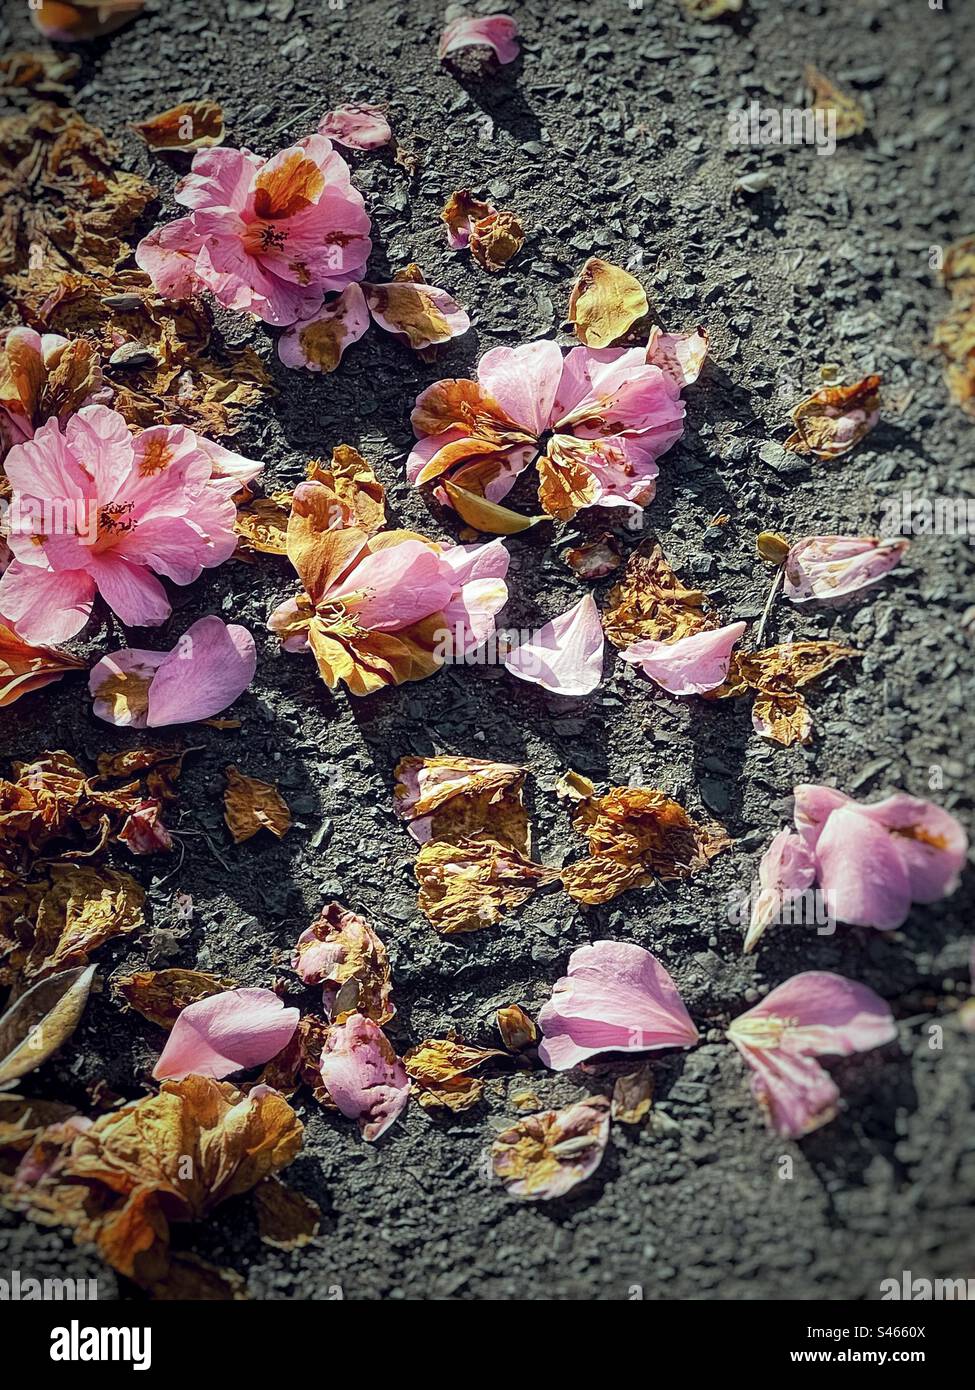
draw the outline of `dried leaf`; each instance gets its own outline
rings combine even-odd
[[[408,1051],[403,1060],[420,1104],[427,1109],[446,1108],[456,1113],[469,1109],[482,1098],[484,1081],[466,1074],[492,1057],[504,1057],[504,1053],[494,1049],[484,1049],[465,1044],[455,1037],[445,1039],[427,1039]]]
[[[224,138],[224,121],[222,109],[218,102],[208,99],[183,102],[145,121],[135,123],[134,128],[142,137],[150,149],[159,152],[190,151],[221,145]]]
[[[261,1240],[277,1249],[292,1250],[304,1247],[319,1233],[321,1222],[321,1210],[314,1201],[300,1193],[287,1187],[275,1177],[267,1177],[254,1188],[253,1197]]]
[[[497,1025],[505,1047],[512,1052],[519,1052],[532,1045],[538,1040],[538,1030],[535,1023],[520,1005],[515,1004],[497,1009],[496,1017]]]
[[[226,785],[224,796],[225,813],[224,818],[235,843],[245,842],[264,828],[281,840],[292,825],[291,812],[275,786],[243,774],[232,764],[225,769]]]
[[[880,376],[875,373],[850,386],[824,387],[794,407],[790,415],[797,429],[785,440],[784,448],[801,455],[813,454],[822,459],[836,458],[848,452],[873,429],[880,417]]]
[[[611,1116],[614,1121],[630,1124],[639,1124],[652,1108],[654,1089],[654,1077],[650,1065],[643,1065],[634,1071],[617,1077],[614,1083],[611,1107]]]
[[[77,1027],[85,1008],[95,970],[94,966],[71,969],[44,979],[22,994],[0,1018],[0,1089],[8,1088],[51,1057],[67,1040]]]
[[[438,932],[443,935],[474,931],[494,924],[511,909],[524,903],[538,887],[557,880],[557,873],[528,859],[516,851],[491,840],[462,839],[456,844],[445,841],[430,841],[421,847],[414,870],[420,887],[418,905]]]
[[[805,81],[812,94],[814,111],[835,112],[836,130],[836,140],[847,139],[862,133],[867,124],[865,111],[858,101],[834,85],[831,80],[811,64],[807,64],[804,75]]]
[[[158,1027],[169,1031],[184,1008],[205,998],[237,987],[237,982],[205,972],[180,968],[172,968],[153,971],[142,971],[113,979],[113,990],[122,997],[129,1006]]]
[[[598,258],[590,258],[583,267],[572,289],[569,302],[568,319],[574,324],[577,338],[589,348],[606,348],[627,333],[634,323],[650,311],[645,291],[635,277],[621,268]]]

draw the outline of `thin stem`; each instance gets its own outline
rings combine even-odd
[[[773,581],[760,621],[755,640],[756,648],[760,648],[762,643],[766,626],[779,588],[782,582],[784,573],[784,566],[780,566]]]

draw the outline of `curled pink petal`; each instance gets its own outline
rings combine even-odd
[[[806,972],[791,978],[731,1024],[727,1034],[753,1071],[751,1086],[771,1129],[785,1137],[799,1138],[833,1119],[837,1111],[840,1094],[834,1081],[815,1059],[823,1055],[841,1056],[873,1049],[896,1039],[897,1031],[889,1005],[866,986],[829,972]]]
[[[260,1065],[268,1061],[289,1043],[297,1027],[300,1015],[298,1008],[287,1008],[272,990],[260,988],[239,988],[205,998],[185,1007],[178,1017],[153,1073],[155,1080],[179,1079],[191,1073],[220,1079],[235,1071]]]
[[[779,912],[785,895],[795,892],[804,892],[815,882],[817,870],[815,859],[799,835],[784,829],[775,836],[762,858],[759,867],[759,892],[752,904],[750,921],[743,945],[744,952],[752,951],[763,933]]]
[[[512,675],[559,695],[577,697],[588,695],[597,688],[602,676],[604,637],[598,609],[591,595],[587,595],[572,608],[551,620],[504,656],[503,664]]]
[[[438,47],[438,57],[442,60],[453,53],[470,46],[491,47],[501,64],[511,63],[519,56],[519,46],[515,40],[518,30],[515,20],[502,13],[479,17],[460,17],[449,23],[440,36]]]
[[[352,1013],[330,1029],[321,1058],[321,1076],[329,1095],[344,1116],[357,1120],[363,1138],[370,1142],[379,1138],[401,1114],[409,1099],[409,1080],[404,1064],[396,1055],[381,1028],[372,1020],[357,1013]]]
[[[158,800],[150,798],[141,802],[130,812],[118,833],[117,838],[128,846],[129,851],[138,855],[167,851],[172,848],[173,842],[172,837],[161,820],[162,805]]]
[[[859,813],[881,825],[887,830],[907,875],[912,902],[930,904],[950,895],[958,887],[960,873],[966,862],[968,843],[964,829],[956,818],[942,808],[928,801],[899,792],[880,802],[857,807]]]
[[[318,133],[344,146],[362,151],[372,151],[389,143],[392,139],[392,130],[381,108],[371,103],[342,105],[327,113],[318,126]]]
[[[697,633],[671,643],[649,640],[637,642],[620,653],[622,660],[640,667],[644,674],[664,689],[675,695],[702,694],[722,684],[727,677],[733,647],[746,629],[746,622],[740,621],[718,629]]]
[[[418,351],[446,342],[467,332],[471,326],[468,314],[444,289],[426,283],[403,281],[395,281],[387,284],[363,284],[363,290],[369,310],[378,326],[393,335],[400,341]]]
[[[883,540],[873,537],[835,536],[804,537],[792,544],[785,561],[783,591],[786,597],[797,603],[842,598],[876,583],[899,563],[909,545],[907,539]]]
[[[665,334],[657,326],[653,326],[649,335],[646,352],[646,362],[656,366],[680,388],[691,385],[697,380],[709,350],[709,338],[705,330],[700,327],[686,334]]]
[[[300,320],[287,329],[278,340],[278,356],[285,366],[327,373],[336,370],[347,347],[361,338],[369,327],[369,313],[362,290],[358,284],[353,284],[307,319]]]
[[[651,953],[632,943],[600,941],[577,949],[570,958],[567,975],[554,985],[552,997],[537,1016],[544,1039],[538,1051],[542,1061],[554,1070],[566,1070],[594,1055],[606,1052],[641,1052],[694,1045],[699,1035],[669,974]]]

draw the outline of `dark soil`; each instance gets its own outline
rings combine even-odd
[[[607,654],[606,680],[590,699],[560,702],[487,666],[456,670],[361,701],[326,692],[308,659],[282,654],[264,625],[270,606],[294,588],[286,562],[231,563],[174,595],[172,622],[132,644],[164,646],[207,611],[245,622],[259,640],[260,666],[233,733],[195,727],[180,796],[185,828],[209,830],[221,858],[195,837],[177,874],[168,858],[135,866],[150,895],[152,931],[102,955],[102,980],[121,964],[192,964],[258,986],[282,979],[305,1006],[287,963],[293,940],[332,896],[367,915],[390,947],[399,1015],[389,1029],[397,1050],[450,1029],[492,1046],[494,1009],[513,1000],[537,1010],[577,945],[606,936],[641,943],[666,963],[703,1033],[700,1047],[657,1062],[656,1123],[614,1129],[607,1158],[593,1180],[558,1203],[521,1205],[484,1181],[481,1156],[526,1083],[545,1103],[564,1104],[598,1085],[598,1077],[538,1072],[491,1079],[481,1108],[442,1122],[415,1105],[375,1147],[308,1098],[305,1147],[286,1179],[322,1204],[323,1234],[307,1249],[287,1254],[261,1245],[246,1201],[223,1207],[205,1227],[177,1232],[180,1243],[243,1273],[257,1298],[421,1298],[506,1299],[645,1298],[878,1298],[883,1277],[971,1275],[975,1140],[970,1114],[974,1041],[952,1017],[968,990],[971,884],[890,934],[841,927],[834,938],[780,926],[747,958],[727,901],[747,889],[766,841],[789,817],[792,785],[812,779],[873,799],[895,788],[933,797],[966,820],[972,811],[972,646],[962,627],[975,567],[969,538],[919,536],[899,570],[844,610],[778,608],[770,636],[840,639],[864,652],[811,688],[817,739],[807,750],[770,746],[752,733],[748,705],[673,700]],[[351,158],[374,222],[373,280],[413,259],[470,309],[474,329],[429,366],[374,329],[329,378],[283,370],[268,332],[240,317],[220,319],[229,342],[253,341],[272,366],[280,394],[242,421],[236,447],[266,460],[268,487],[290,485],[339,441],[360,447],[387,486],[395,521],[444,538],[458,533],[403,480],[417,391],[442,376],[468,375],[486,348],[559,332],[572,279],[590,253],[636,268],[669,328],[708,325],[713,359],[689,397],[688,433],[666,457],[646,525],[677,567],[716,595],[726,622],[761,613],[770,573],[753,555],[757,530],[874,532],[892,495],[969,496],[972,425],[948,397],[930,335],[947,302],[928,253],[972,229],[974,9],[956,0],[933,12],[923,0],[751,0],[734,23],[694,24],[676,4],[586,0],[518,4],[524,56],[489,82],[463,85],[436,62],[439,6],[352,0],[336,11],[319,0],[156,0],[134,24],[85,50],[78,108],[122,144],[125,164],[158,182],[161,218],[172,217],[173,167],[150,157],[129,125],[183,99],[212,95],[225,106],[231,142],[268,155],[335,104],[363,99],[388,105],[396,135],[422,162],[414,180],[385,153]],[[548,893],[496,928],[444,942],[416,910],[410,841],[391,814],[392,769],[400,756],[437,750],[525,762],[531,770],[541,859],[557,864],[580,845],[551,789],[569,765],[604,784],[654,785],[726,823],[736,846],[691,881],[631,893],[589,911]],[[768,1135],[723,1026],[777,983],[808,968],[836,970],[878,990],[902,1021],[898,1044],[836,1067],[849,1105],[834,1123],[797,1145]],[[130,1098],[147,1093],[162,1035],[102,990],[71,1045],[33,1079],[35,1092],[86,1103],[95,1080]],[[802,66],[811,59],[872,110],[870,130],[823,159],[810,147],[741,150],[724,138],[731,104],[803,105]],[[820,364],[836,361],[848,377],[884,373],[885,421],[845,460],[809,463],[781,451],[790,406],[817,383]],[[68,679],[3,711],[3,753],[21,759],[60,746],[82,759],[138,741],[93,719],[80,681]],[[511,541],[509,626],[525,627],[574,603],[583,589],[559,556],[565,540],[612,526],[614,515],[590,513],[559,536],[546,526]],[[530,233],[523,254],[496,277],[446,249],[437,213],[450,191],[467,185],[519,213]],[[287,839],[232,845],[222,823],[222,769],[228,762],[281,785],[297,821]],[[115,1294],[115,1276],[61,1235],[3,1217],[1,1265],[35,1275],[98,1275],[103,1298]],[[174,892],[191,893],[197,910],[188,934],[172,939]],[[734,191],[740,177],[761,168],[772,182],[758,195]],[[9,17],[16,47],[31,46],[24,5]],[[90,635],[90,654],[122,644],[108,623]]]

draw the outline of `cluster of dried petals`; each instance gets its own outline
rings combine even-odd
[[[593,1096],[557,1111],[550,1110],[529,1115],[498,1135],[492,1143],[487,1166],[488,1175],[500,1181],[510,1195],[525,1200],[549,1200],[563,1196],[591,1176],[598,1168],[605,1154],[610,1128],[610,1102],[603,1096]]]
[[[88,964],[89,956],[107,942],[136,930],[143,925],[144,891],[130,875],[102,867],[97,868],[67,861],[51,865],[42,873],[37,869],[30,879],[8,886],[0,916],[0,957],[3,961],[1,975],[4,983],[42,979],[75,966]]]
[[[418,905],[440,935],[449,936],[478,930],[495,924],[513,909],[524,904],[538,888],[559,881],[559,873],[533,861],[509,845],[493,838],[487,833],[453,840],[431,840],[423,845],[417,857],[414,871],[419,885]]]
[[[537,461],[540,479],[539,500],[547,515],[568,521],[581,508],[594,505],[619,506],[638,511],[654,497],[657,458],[682,435],[684,408],[677,386],[659,367],[647,363],[643,349],[593,350],[580,346],[564,357],[556,342],[541,340],[518,348],[494,347],[478,362],[478,382],[458,379],[440,381],[419,395],[411,418],[418,441],[407,463],[408,478],[418,487],[432,484],[439,500],[452,505],[451,486],[496,504],[507,495],[524,468]],[[484,523],[482,529],[501,529]]]
[[[304,587],[301,595],[276,607],[268,623],[288,652],[311,650],[323,680],[331,689],[343,681],[353,694],[364,695],[388,686],[433,675],[447,659],[482,643],[494,630],[494,616],[508,599],[504,580],[509,558],[502,543],[444,548],[412,532],[384,532],[371,537],[358,527],[337,527],[330,489],[312,480],[295,488],[287,537],[288,555]]]
[[[271,324],[284,326],[317,313],[328,292],[339,291],[361,278],[371,248],[370,223],[361,195],[352,185],[347,165],[325,136],[313,135],[265,160],[247,151],[218,148],[202,150],[195,155],[190,173],[178,185],[175,201],[192,210],[188,216],[156,229],[137,246],[136,262],[151,278],[158,292],[169,298],[183,299],[207,290],[226,308],[247,312]]]
[[[812,716],[802,691],[804,687],[824,674],[841,661],[859,656],[858,650],[830,641],[789,642],[747,653],[732,653],[727,678],[720,686],[706,692],[708,698],[721,699],[751,694],[755,696],[752,712],[753,729],[762,736],[786,746],[810,742],[813,734]]]
[[[771,1130],[786,1138],[800,1138],[832,1120],[838,1112],[840,1093],[836,1083],[818,1061],[819,1056],[846,1056],[880,1047],[896,1039],[897,1031],[889,1005],[866,986],[832,973],[815,971],[798,974],[771,991],[763,1001],[733,1021],[726,1033],[751,1069],[751,1087]]]
[[[812,455],[824,459],[836,458],[848,452],[872,430],[880,419],[880,375],[871,375],[850,386],[828,386],[820,389],[794,407],[790,414],[796,429],[785,441],[784,447],[800,455]]]
[[[327,113],[318,125],[318,133],[343,146],[360,151],[372,151],[390,143],[393,137],[391,128],[382,108],[370,103],[350,103],[338,107]]]
[[[903,925],[914,903],[931,904],[955,892],[967,856],[968,840],[961,823],[947,811],[928,801],[899,792],[877,803],[863,805],[836,789],[805,783],[794,788],[796,832],[782,831],[776,836],[763,857],[758,874],[762,893],[754,905],[744,949],[752,949],[769,924],[778,917],[780,905],[788,893],[801,893],[816,883],[832,920],[889,931]]]
[[[455,839],[489,827],[492,834],[526,853],[531,849],[530,827],[523,799],[523,788],[526,771],[520,766],[457,756],[437,756],[432,758],[407,757],[400,760],[395,768],[394,810],[399,818],[406,822],[411,835],[421,845],[432,839]]]
[[[88,620],[98,592],[127,625],[159,625],[170,615],[171,605],[157,573],[184,586],[230,557],[236,547],[234,507],[230,497],[237,478],[213,478],[223,456],[237,463],[248,463],[180,426],[152,426],[133,437],[123,416],[103,405],[88,405],[67,420],[63,430],[53,418],[10,452],[4,465],[12,488],[8,515],[8,539],[14,558],[0,581],[0,612],[9,625],[29,641],[59,641],[77,634]],[[250,477],[261,468],[250,463]]]
[[[975,236],[962,239],[947,248],[941,270],[942,281],[951,296],[951,306],[935,329],[933,343],[945,358],[945,376],[952,399],[970,416],[975,415]]]
[[[92,668],[89,679],[94,715],[116,726],[137,728],[158,727],[212,718],[228,707],[250,684],[256,669],[256,649],[252,635],[243,627],[228,624],[211,615],[195,622],[168,653],[135,648],[122,648],[101,658]]]
[[[33,438],[36,429],[53,418],[63,427],[71,416],[87,404],[111,404],[113,391],[105,384],[97,351],[92,343],[82,339],[71,341],[57,334],[40,334],[28,327],[15,327],[0,333],[0,463],[12,447]]]
[[[555,1070],[567,1070],[599,1054],[655,1051],[666,1048],[694,1046],[700,1037],[669,974],[652,954],[636,944],[603,940],[577,949],[570,957],[567,974],[556,982],[551,998],[537,1017],[543,1037],[538,1053],[543,1063]]]
[[[323,1011],[330,1022],[342,1014],[355,1011],[383,1026],[396,1014],[391,997],[391,973],[385,946],[365,918],[333,902],[326,905],[319,917],[297,938],[292,960],[293,967],[305,985],[322,987]]]
[[[490,204],[473,196],[469,189],[456,190],[450,197],[441,212],[441,220],[445,221],[448,246],[454,250],[470,249],[473,259],[487,271],[497,272],[514,257],[524,244],[524,228],[519,218],[511,211],[499,211]]]
[[[484,1080],[470,1073],[485,1062],[506,1055],[496,1049],[485,1049],[464,1043],[453,1035],[447,1038],[426,1039],[405,1053],[403,1060],[419,1104],[425,1109],[447,1109],[456,1113],[470,1109],[483,1098]]]

